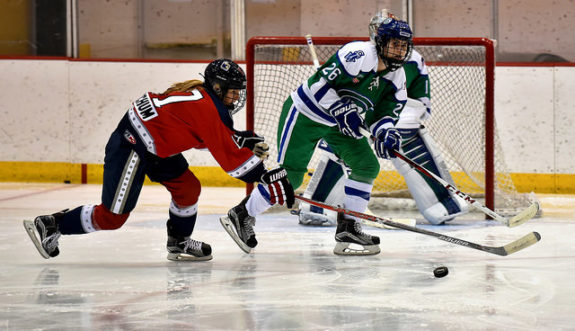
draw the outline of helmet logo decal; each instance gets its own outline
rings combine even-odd
[[[231,69],[231,64],[227,61],[223,61],[220,66],[220,68],[226,71],[229,71],[230,67]]]
[[[345,58],[346,62],[354,62],[361,58],[361,57],[365,55],[365,54],[363,51],[359,50],[358,51],[350,52],[346,55],[345,54]]]

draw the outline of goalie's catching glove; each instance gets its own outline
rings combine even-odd
[[[283,168],[279,167],[268,171],[261,176],[261,183],[267,185],[270,195],[270,203],[273,205],[278,204],[287,206],[287,208],[292,208],[295,198],[294,190],[292,186],[287,177],[287,171]]]
[[[239,148],[247,148],[253,151],[256,156],[263,160],[267,159],[269,155],[269,148],[268,144],[264,142],[264,137],[258,135],[251,131],[235,131],[234,135],[234,139]]]
[[[364,122],[358,111],[358,107],[353,103],[349,101],[342,101],[337,103],[329,109],[330,115],[334,118],[337,123],[339,130],[345,135],[357,139],[362,139],[363,137],[361,133],[359,128],[364,126]]]
[[[381,158],[387,159],[396,157],[393,152],[393,150],[399,150],[401,146],[401,136],[396,128],[389,128],[387,129],[382,129],[379,133],[375,140],[374,145],[377,156]]]

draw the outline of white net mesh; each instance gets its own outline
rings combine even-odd
[[[484,46],[466,45],[418,45],[416,40],[415,47],[425,60],[428,67],[431,87],[432,117],[425,123],[428,130],[440,149],[455,183],[460,190],[478,198],[484,197],[486,193],[485,177],[486,167],[486,79],[492,79],[486,69],[486,50]],[[254,130],[265,137],[270,146],[271,154],[269,163],[275,163],[277,154],[276,143],[278,119],[284,102],[291,92],[315,72],[308,47],[303,37],[300,44],[258,44],[254,45],[253,60],[254,79],[252,83],[255,91],[247,98],[253,98]],[[493,192],[495,204],[499,212],[513,212],[528,205],[529,199],[524,195],[518,194],[505,164],[498,136],[494,129],[494,179]],[[381,160],[381,172],[374,184],[372,196],[397,197],[403,198],[410,197],[405,182],[388,160]],[[315,48],[321,64],[336,52],[339,47],[349,40],[339,40],[335,38],[328,44],[316,44]],[[317,163],[319,152],[316,151],[308,167],[311,175]],[[307,186],[310,176],[306,176],[300,191]]]

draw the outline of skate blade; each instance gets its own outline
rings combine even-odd
[[[24,227],[26,230],[30,238],[40,254],[40,255],[46,259],[50,258],[49,254],[43,249],[41,242],[39,238],[36,234],[37,229],[36,228],[33,221],[25,220],[23,222]]]
[[[197,257],[192,255],[179,253],[168,253],[167,258],[168,260],[173,261],[187,261],[194,262],[207,261],[212,260],[213,256],[211,255],[201,257]]]
[[[228,216],[223,216],[221,217],[220,218],[220,222],[226,231],[230,236],[236,243],[240,248],[243,251],[247,254],[251,253],[251,248],[244,243],[240,238],[235,231],[235,229]]]
[[[381,250],[380,249],[379,245],[366,245],[362,246],[362,245],[344,242],[337,242],[335,247],[333,251],[335,255],[359,256],[366,256],[379,254]]]

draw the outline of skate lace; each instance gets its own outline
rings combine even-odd
[[[255,218],[251,217],[248,217],[243,220],[243,227],[248,237],[255,235],[254,228],[253,230],[252,223],[256,224],[255,223]]]
[[[197,254],[198,253],[203,253],[201,248],[202,242],[191,239],[189,239],[184,242],[184,252],[193,252]]]
[[[60,238],[61,234],[60,232],[55,232],[55,233],[47,237],[43,240],[43,245],[48,252],[51,252],[57,248],[58,244],[58,239]]]
[[[354,229],[357,235],[363,235],[367,236],[367,234],[363,232],[363,230],[360,222],[356,221],[354,221]]]

